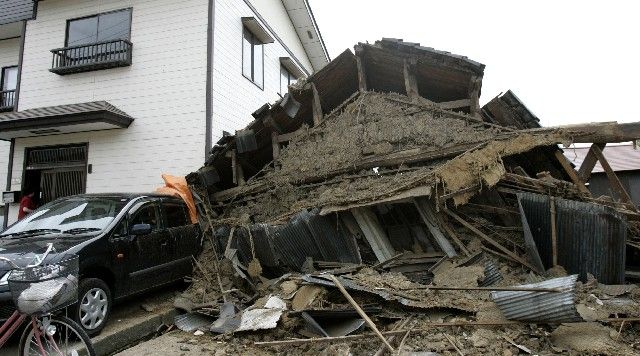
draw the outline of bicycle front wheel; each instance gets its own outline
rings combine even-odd
[[[74,321],[67,317],[60,315],[35,319],[35,329],[33,320],[27,327],[22,335],[19,346],[19,355],[24,356],[60,355],[69,356],[96,356],[90,339],[84,330]]]

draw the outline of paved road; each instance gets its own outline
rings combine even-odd
[[[179,285],[166,287],[162,289],[125,300],[124,302],[115,306],[111,315],[109,322],[101,334],[93,338],[93,342],[109,341],[109,338],[119,333],[126,332],[126,328],[129,328],[152,317],[159,312],[171,308],[175,294],[181,291],[183,287]],[[12,339],[0,352],[0,356],[18,355],[18,344],[20,335],[15,335]],[[119,350],[113,349],[106,354],[110,354]]]

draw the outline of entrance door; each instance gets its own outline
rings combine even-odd
[[[62,197],[84,193],[86,185],[87,149],[87,144],[81,145],[55,146],[28,148],[26,152],[26,161],[23,185],[23,189],[27,191],[40,192],[40,205]]]

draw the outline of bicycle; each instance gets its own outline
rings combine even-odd
[[[39,356],[55,355],[60,356],[96,356],[93,346],[87,334],[75,321],[57,312],[78,302],[78,255],[68,256],[59,262],[42,264],[53,249],[53,245],[49,243],[44,255],[35,257],[35,264],[29,264],[25,267],[21,267],[8,258],[0,257],[0,261],[4,261],[10,264],[13,268],[7,278],[13,301],[17,309],[0,327],[0,350],[23,322],[30,318],[19,342],[19,355],[24,356],[30,355]]]

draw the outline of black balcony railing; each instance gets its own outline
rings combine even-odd
[[[16,90],[7,90],[3,91],[0,91],[0,111],[11,111],[14,109],[15,105],[15,98]]]
[[[61,75],[112,68],[117,67],[130,66],[132,62],[132,43],[126,39],[107,41],[86,45],[73,46],[51,50],[53,55],[51,72]]]

